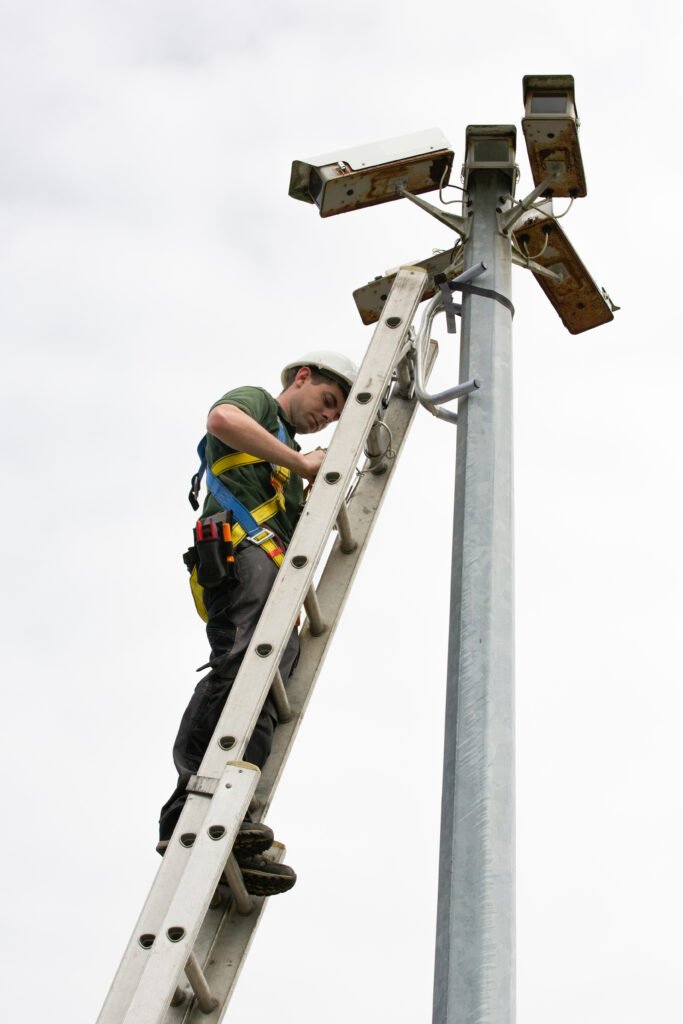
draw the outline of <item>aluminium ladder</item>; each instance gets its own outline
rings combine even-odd
[[[318,475],[231,692],[199,770],[188,786],[188,798],[98,1019],[98,1024],[212,1024],[221,1020],[267,899],[248,895],[231,848],[248,807],[260,821],[269,806],[368,539],[416,408],[410,369],[410,328],[428,276],[421,268],[410,267],[398,273]],[[263,771],[241,759],[268,691],[274,696],[279,718],[271,753]],[[277,666],[302,604],[306,610],[299,661],[285,689]],[[338,534],[316,587],[312,581],[336,524]],[[363,452],[368,458],[350,497],[345,499]],[[276,842],[266,856],[282,859],[285,848]]]

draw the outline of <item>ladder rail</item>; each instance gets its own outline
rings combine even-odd
[[[398,273],[385,306],[383,318],[378,324],[321,469],[230,694],[199,769],[200,782],[220,779],[226,763],[226,753],[233,762],[241,759],[275,675],[281,657],[342,504],[369,431],[377,415],[381,401],[413,319],[426,281],[425,271],[411,267]],[[154,988],[156,1003],[139,989],[148,989],[145,979],[151,952],[138,941],[141,934],[157,934],[165,920],[170,902],[182,901],[185,888],[201,894],[200,902],[208,907],[214,883],[204,874],[197,845],[188,849],[176,839],[183,833],[200,833],[212,802],[195,792],[190,793],[98,1020],[98,1024],[119,1024],[130,1019],[127,1010],[145,1004],[145,1024],[161,1024],[184,965],[166,994]]]
[[[302,631],[300,659],[286,686],[293,718],[277,726],[269,758],[260,775],[256,792],[260,814],[265,814],[271,803],[309,702],[354,578],[361,562],[417,408],[416,398],[400,400],[395,391],[387,411],[386,420],[392,435],[392,446],[395,453],[387,472],[379,476],[365,471],[347,509],[349,527],[356,544],[352,553],[343,553],[343,539],[338,537],[323,570],[317,590],[320,603],[330,627],[324,634],[313,636],[306,623]],[[226,907],[220,920],[215,914],[205,920],[197,945],[203,953],[206,975],[219,1006],[209,1018],[195,1005],[169,1009],[163,1024],[215,1024],[222,1019],[234,989],[261,915],[238,919],[234,907]],[[429,371],[436,354],[435,343],[426,362]],[[368,471],[371,464],[369,459],[362,469]]]
[[[144,934],[146,941],[142,946],[147,955],[144,969],[123,1018],[124,1024],[140,1024],[161,1019],[174,994],[178,979],[192,956],[196,939],[238,830],[248,807],[260,773],[257,767],[240,761],[226,765],[210,803],[209,825],[193,837],[191,849],[192,855],[186,862],[184,875],[193,871],[200,872],[205,883],[202,887],[180,881],[169,902],[168,908],[157,932]]]

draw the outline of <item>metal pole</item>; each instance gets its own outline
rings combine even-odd
[[[514,812],[514,714],[511,315],[510,310],[493,298],[470,294],[463,297],[460,380],[477,378],[481,388],[459,404],[451,595],[433,1024],[513,1024],[515,1017]],[[496,210],[502,195],[510,194],[510,179],[498,170],[479,170],[471,174],[468,188],[471,229],[465,249],[465,268],[482,261],[488,269],[475,283],[511,298],[511,256],[509,240],[499,233]]]

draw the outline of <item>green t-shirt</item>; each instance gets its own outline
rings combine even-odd
[[[300,451],[300,447],[294,439],[294,428],[286,419],[280,406],[268,392],[261,388],[248,386],[229,391],[211,407],[223,404],[233,405],[249,415],[273,435],[277,437],[280,421],[285,428],[287,446],[296,451]],[[270,482],[272,472],[271,463],[265,462],[252,465],[237,467],[222,474],[218,477],[250,511],[274,496],[274,490]],[[303,499],[303,479],[292,472],[284,486],[285,509],[263,525],[274,531],[287,546],[290,542],[299,517]],[[209,468],[218,459],[235,451],[210,433],[207,436],[206,457]],[[210,493],[206,496],[202,516],[206,517],[220,511],[220,505]]]

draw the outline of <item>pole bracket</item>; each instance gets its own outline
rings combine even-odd
[[[443,308],[446,315],[447,333],[456,334],[455,315],[462,315],[462,305],[453,303],[451,293],[458,290],[464,294],[474,294],[492,299],[498,302],[508,309],[513,317],[515,312],[514,307],[510,299],[495,290],[481,287],[470,282],[486,270],[485,264],[481,263],[470,269],[452,281],[448,281],[444,274],[435,275],[434,282],[438,285],[442,300]]]
[[[552,183],[552,177],[548,177],[523,199],[517,202],[506,210],[499,208],[497,210],[497,218],[500,232],[507,237],[512,226],[526,213],[534,208],[533,205],[539,197],[543,195]]]
[[[512,317],[514,317],[515,311],[514,306],[510,299],[495,290],[483,288],[479,286],[466,284],[464,285],[459,285],[455,282],[450,282],[449,286],[454,289],[460,290],[464,293],[474,294],[493,299],[498,302],[510,311]]]
[[[446,212],[407,191],[402,187],[397,190],[401,195],[408,199],[423,210],[457,233],[465,242],[469,234],[470,223],[467,218]]]

